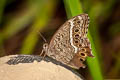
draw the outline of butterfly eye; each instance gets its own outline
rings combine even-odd
[[[47,44],[42,45],[45,47],[47,47]]]
[[[44,49],[48,48],[48,44],[46,42],[43,46]]]

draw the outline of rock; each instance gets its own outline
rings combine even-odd
[[[61,62],[56,62],[56,61],[48,57],[44,58],[46,59],[41,59],[43,58],[39,56],[27,55],[12,55],[8,56],[2,57],[0,59],[0,80],[84,80],[80,78],[81,76],[73,70],[65,65],[60,63]]]

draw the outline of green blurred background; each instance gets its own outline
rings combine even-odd
[[[30,54],[39,55],[41,51],[44,42],[43,40],[39,34],[39,32],[46,38],[49,43],[51,39],[51,38],[55,32],[65,21],[73,16],[75,16],[82,13],[86,13],[89,15],[90,19],[90,24],[89,28],[88,37],[89,38],[92,45],[92,51],[95,57],[96,58],[88,58],[86,62],[87,67],[88,68],[76,70],[87,80],[101,80],[108,79],[106,80],[113,79],[111,80],[120,79],[120,0],[0,0],[0,57],[8,55],[19,54]]]

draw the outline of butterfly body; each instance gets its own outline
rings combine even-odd
[[[93,57],[91,52],[91,48],[90,43],[87,37],[88,28],[89,22],[89,18],[87,14],[83,14],[76,16],[70,19],[63,24],[54,35],[51,40],[49,45],[48,46],[48,50],[44,53],[51,57],[57,60],[74,68],[78,68],[77,69],[81,67],[85,67],[85,65],[83,63],[85,60],[87,56],[89,56]]]

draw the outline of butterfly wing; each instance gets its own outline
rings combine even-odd
[[[86,37],[88,30],[89,18],[87,14],[82,14],[77,16],[76,16],[70,19],[63,24],[54,35],[49,45],[49,53],[47,55],[61,62],[69,65],[76,68],[83,67],[84,65],[82,64],[83,60],[84,62],[87,56],[92,56],[91,52],[90,43],[87,37]]]
[[[70,24],[67,20],[58,30],[54,35],[49,45],[49,51],[48,56],[49,56],[61,62],[68,63],[73,57],[74,53],[74,49],[71,45],[70,42],[70,36],[69,38],[70,34]]]

